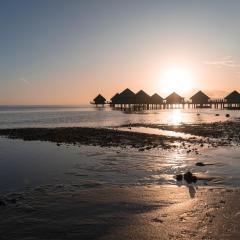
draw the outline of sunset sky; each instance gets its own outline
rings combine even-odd
[[[172,91],[176,91],[188,98],[194,92],[201,89],[213,97],[220,97],[235,89],[240,91],[240,0],[191,0],[187,1],[181,0],[84,0],[0,0],[0,104],[86,104],[100,92],[108,99],[128,86],[135,92],[143,88],[149,95],[156,92],[164,97]]]

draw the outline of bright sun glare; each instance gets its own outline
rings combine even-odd
[[[191,72],[186,69],[182,68],[169,68],[162,76],[160,82],[160,86],[159,86],[162,91],[170,94],[170,93],[174,91],[180,94],[183,94],[189,91],[192,87],[193,78]]]

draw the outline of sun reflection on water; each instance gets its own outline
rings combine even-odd
[[[182,121],[182,117],[180,109],[174,109],[172,112],[171,118],[170,122],[174,125],[180,125]]]

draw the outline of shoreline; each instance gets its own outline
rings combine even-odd
[[[239,220],[240,222],[240,211],[238,201],[240,194],[240,188],[228,188],[200,187],[196,188],[190,185],[187,187],[181,187],[166,185],[163,186],[139,187],[96,187],[88,189],[76,190],[61,188],[42,187],[35,189],[28,193],[17,195],[11,195],[16,197],[17,201],[5,206],[1,206],[0,231],[3,240],[8,239],[24,239],[30,237],[34,239],[115,239],[121,240],[126,239],[159,239],[160,235],[162,240],[173,239],[239,239],[240,235]]]
[[[238,202],[240,195],[240,188],[225,186],[206,186],[193,184],[173,185],[159,184],[136,186],[119,186],[90,183],[84,187],[77,185],[68,185],[59,183],[58,185],[44,185],[19,192],[10,192],[0,196],[0,211],[1,215],[0,222],[0,234],[3,240],[12,239],[60,239],[93,239],[108,240],[115,239],[120,240],[131,239],[136,240],[141,239],[146,240],[157,239],[161,236],[162,240],[175,239],[194,239],[199,240],[240,239],[240,210]],[[116,129],[96,128],[35,128],[13,129],[0,129],[0,135],[13,139],[20,139],[28,141],[49,141],[57,144],[90,145],[104,147],[119,147],[123,148],[131,147],[141,152],[153,148],[174,149],[178,148],[187,150],[193,145],[204,147],[232,146],[230,144],[238,144],[238,132],[227,130],[236,123],[226,123],[218,125],[210,124],[175,126],[160,126],[168,130],[172,130],[195,133],[205,133],[203,138],[185,138],[125,131],[120,131]],[[217,129],[222,129],[223,133],[219,131],[215,138],[210,134]],[[158,128],[159,126],[144,125],[144,127]],[[228,133],[229,139],[224,139]],[[212,129],[208,135],[208,129]],[[229,138],[235,134],[235,138]]]

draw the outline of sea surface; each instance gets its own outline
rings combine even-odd
[[[63,185],[84,188],[112,185],[121,186],[176,184],[175,175],[189,170],[201,176],[212,179],[208,181],[199,181],[198,185],[236,186],[240,187],[240,147],[228,147],[199,149],[200,154],[191,153],[187,155],[186,150],[170,150],[154,149],[140,153],[134,149],[107,148],[65,145],[58,146],[54,143],[35,141],[12,140],[0,136],[0,193],[12,191],[21,191],[27,188],[35,188],[42,185],[48,185],[59,186]],[[105,108],[96,108],[92,106],[0,106],[0,128],[44,127],[77,126],[100,127],[118,126],[123,124],[138,123],[172,124],[213,122],[231,120],[236,121],[240,120],[240,111],[235,111],[208,109],[190,109],[156,110],[129,113]],[[195,162],[201,162],[213,164],[203,167],[197,167]],[[147,129],[158,134],[159,130]],[[135,131],[147,131],[143,127]],[[230,114],[230,118],[226,118],[226,114]]]
[[[109,107],[101,108],[97,108],[93,106],[85,105],[81,106],[0,106],[0,128],[11,128],[34,127],[62,127],[77,126],[100,127],[117,126],[125,124],[139,123],[170,124],[193,123],[215,122],[227,120],[226,114],[230,114],[230,118],[228,120],[240,120],[240,111],[239,111],[208,109],[186,109],[150,110],[135,112],[128,112],[113,110]],[[215,115],[219,113],[219,117]]]
[[[142,152],[132,149],[105,148],[90,146],[82,146],[64,145],[58,146],[54,143],[35,141],[28,141],[0,138],[0,193],[5,193],[11,191],[21,191],[42,186],[73,186],[79,188],[86,188],[106,186],[144,186],[170,184],[177,185],[174,175],[188,171],[210,180],[197,181],[197,186],[225,186],[240,187],[240,147],[229,147],[209,149],[203,149],[198,156],[195,153],[187,154],[186,151],[154,149],[149,151]],[[195,166],[196,162],[203,162],[211,165],[201,167]]]

